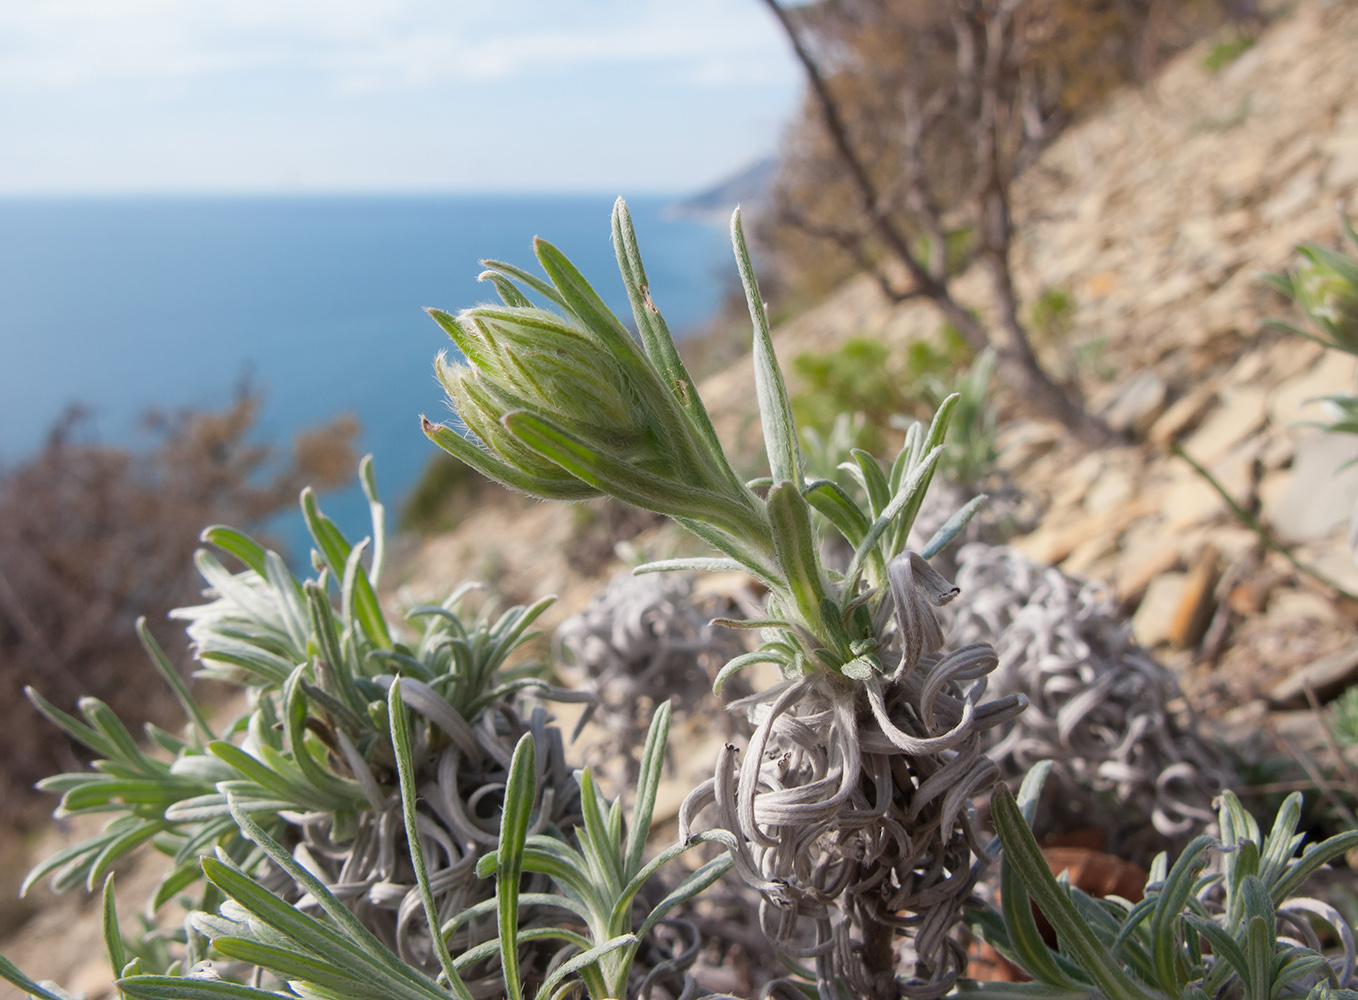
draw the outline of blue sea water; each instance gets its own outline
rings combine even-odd
[[[422,411],[438,421],[448,414],[430,365],[436,353],[452,344],[421,308],[434,305],[452,311],[496,297],[491,287],[476,282],[481,257],[534,266],[530,240],[540,234],[568,254],[622,318],[631,318],[612,253],[609,197],[438,196],[358,197],[0,199],[0,465],[12,466],[37,450],[67,404],[90,407],[99,440],[134,447],[150,444],[138,421],[147,409],[216,408],[228,404],[243,373],[267,396],[257,436],[285,448],[294,431],[348,411],[363,427],[360,448],[375,454],[379,487],[393,512],[433,450],[417,426]],[[734,271],[724,227],[664,218],[665,197],[629,201],[655,300],[677,333],[697,327],[715,311]],[[356,489],[327,499],[323,505],[352,535],[366,534],[366,506]],[[303,536],[295,519],[279,526],[295,550]]]

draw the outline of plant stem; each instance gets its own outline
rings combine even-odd
[[[1328,576],[1300,561],[1288,547],[1277,541],[1255,516],[1246,510],[1232,497],[1209,471],[1186,453],[1178,443],[1172,443],[1170,449],[1173,454],[1183,459],[1201,476],[1208,482],[1227,504],[1235,515],[1245,526],[1256,534],[1266,547],[1282,555],[1298,570],[1337,592],[1340,596],[1358,602],[1358,596]]]

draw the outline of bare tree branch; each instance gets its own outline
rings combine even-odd
[[[949,88],[925,94],[920,83],[907,83],[900,96],[902,161],[900,166],[903,206],[917,231],[927,240],[927,258],[912,246],[910,236],[890,210],[895,198],[882,191],[850,134],[843,109],[823,71],[787,10],[776,0],[762,0],[780,24],[806,74],[812,96],[829,139],[859,201],[867,227],[856,236],[840,228],[825,234],[874,276],[887,298],[899,302],[903,298],[865,247],[870,232],[907,274],[911,284],[907,297],[927,297],[975,352],[995,346],[998,366],[1007,385],[1038,411],[1059,421],[1086,442],[1100,446],[1111,441],[1112,434],[1042,370],[1023,327],[1011,273],[1010,252],[1013,233],[1008,188],[1028,132],[1043,132],[1040,112],[1024,106],[1035,83],[1023,84],[1016,15],[1028,0],[945,0],[956,41],[956,75]],[[952,106],[970,135],[972,166],[971,196],[978,256],[989,272],[997,313],[995,327],[989,330],[953,297],[949,284],[946,229],[926,165],[929,137]],[[794,224],[814,236],[816,228],[804,219]]]

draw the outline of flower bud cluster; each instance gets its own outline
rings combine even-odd
[[[471,440],[445,426],[425,422],[425,432],[439,445],[493,479],[537,497],[575,501],[604,493],[662,514],[704,521],[738,537],[767,537],[757,499],[737,477],[709,431],[706,415],[685,405],[692,391],[687,376],[672,380],[635,340],[568,260],[550,243],[537,239],[534,250],[551,283],[493,261],[481,278],[496,284],[504,304],[478,306],[454,316],[435,308],[428,311],[456,344],[464,362],[440,356],[435,369]],[[516,281],[560,309],[556,312],[533,304]]]

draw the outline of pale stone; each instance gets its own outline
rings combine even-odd
[[[1320,143],[1322,151],[1330,157],[1324,175],[1325,185],[1335,189],[1342,189],[1358,185],[1358,106],[1351,106],[1336,120],[1333,132]]]
[[[1141,299],[1141,307],[1148,310],[1159,308],[1176,302],[1203,287],[1202,279],[1196,274],[1186,271],[1179,271],[1162,280],[1155,282]]]
[[[1257,534],[1249,528],[1236,524],[1215,527],[1209,530],[1207,538],[1221,553],[1224,560],[1233,561],[1257,550],[1262,544]]]
[[[1012,475],[1019,475],[1051,450],[1060,441],[1063,432],[1059,425],[1049,422],[1021,420],[1009,424],[1000,431],[996,438],[997,467]]]
[[[1084,496],[1082,505],[1088,514],[1099,514],[1124,504],[1133,497],[1136,491],[1136,483],[1131,472],[1127,469],[1111,467],[1106,469],[1089,487]]]
[[[1192,217],[1184,220],[1179,229],[1179,238],[1198,255],[1216,253],[1221,243],[1221,229],[1218,217],[1211,215]]]
[[[1301,561],[1334,583],[1351,593],[1358,594],[1358,567],[1353,554],[1341,538],[1336,538],[1320,546],[1298,548],[1297,554]]]
[[[1233,157],[1220,164],[1213,179],[1215,188],[1225,201],[1245,201],[1255,194],[1266,160],[1266,150],[1253,143],[1239,143]]]
[[[1257,224],[1253,213],[1247,209],[1238,209],[1220,215],[1217,222],[1220,232],[1224,238],[1231,239],[1252,230]]]
[[[1316,201],[1319,189],[1318,170],[1311,169],[1293,176],[1272,199],[1261,208],[1260,215],[1267,222],[1275,222],[1286,219],[1311,206]]]
[[[1090,562],[1080,575],[1090,581],[1098,581],[1109,584],[1114,579],[1117,570],[1119,553],[1115,550],[1109,554]]]
[[[1219,742],[1232,746],[1247,745],[1261,733],[1265,731],[1263,727],[1265,720],[1269,718],[1268,702],[1261,698],[1254,698],[1248,702],[1230,709],[1216,720],[1202,720],[1207,730],[1213,734]]]
[[[1264,369],[1270,382],[1276,384],[1301,373],[1312,367],[1328,351],[1325,347],[1314,341],[1299,337],[1288,335],[1282,337],[1263,352],[1250,352],[1263,356],[1265,360]]]
[[[1268,497],[1261,511],[1281,541],[1292,543],[1316,540],[1328,536],[1348,523],[1358,501],[1358,464],[1346,465],[1358,458],[1358,436],[1312,431],[1297,438],[1295,456],[1286,490]]]
[[[1247,387],[1238,389],[1223,397],[1219,406],[1184,444],[1184,449],[1200,463],[1209,464],[1223,456],[1234,446],[1252,435],[1263,425],[1266,418],[1266,392],[1263,388]]]
[[[1316,365],[1276,386],[1268,396],[1268,415],[1271,422],[1279,426],[1286,426],[1299,422],[1315,420],[1323,416],[1320,408],[1313,401],[1328,395],[1353,392],[1355,387],[1355,358],[1337,351],[1326,351]]]
[[[1290,488],[1292,476],[1290,470],[1284,469],[1264,473],[1256,488],[1260,516],[1265,523],[1272,523],[1272,512],[1276,511],[1282,500]]]
[[[1168,531],[1179,531],[1217,518],[1227,509],[1217,492],[1200,476],[1192,469],[1181,466],[1171,483],[1160,492],[1160,507],[1165,519],[1164,527]]]
[[[1175,539],[1164,540],[1158,545],[1137,544],[1126,538],[1114,579],[1115,589],[1120,600],[1128,605],[1139,600],[1152,579],[1177,568],[1181,561],[1180,546]]]
[[[1253,382],[1268,371],[1270,359],[1263,351],[1247,351],[1220,380],[1219,385],[1221,389],[1235,389]]]
[[[1358,679],[1358,645],[1351,645],[1314,661],[1308,666],[1294,673],[1273,687],[1266,695],[1268,701],[1276,708],[1305,708],[1309,703],[1305,690],[1309,685],[1319,700],[1323,701],[1341,691]]]
[[[1121,533],[1127,526],[1156,509],[1154,503],[1146,498],[1141,497],[1096,516],[1073,519],[1059,511],[1045,519],[1034,532],[1013,542],[1014,547],[1039,563],[1055,565],[1067,558],[1078,546],[1100,535]]]
[[[1264,470],[1272,471],[1281,469],[1289,465],[1293,460],[1295,453],[1295,438],[1289,433],[1275,433],[1269,437],[1260,451],[1259,462]]]
[[[1090,488],[1102,474],[1107,464],[1107,460],[1101,452],[1095,451],[1086,455],[1064,473],[1062,487],[1052,500],[1051,505],[1052,509],[1077,506],[1081,504]]]
[[[1274,592],[1270,597],[1267,607],[1268,616],[1283,622],[1294,622],[1298,620],[1308,620],[1320,623],[1330,624],[1339,622],[1339,615],[1332,601],[1317,593],[1289,588]]]
[[[1086,540],[1076,547],[1060,565],[1061,571],[1069,575],[1089,578],[1095,575],[1091,569],[1119,551],[1118,538],[1117,534],[1102,534]]]
[[[1152,371],[1146,370],[1134,375],[1120,386],[1113,398],[1101,413],[1106,424],[1116,432],[1140,435],[1145,432],[1164,409],[1167,392],[1165,381]]]
[[[1148,439],[1153,445],[1164,446],[1197,423],[1216,398],[1216,390],[1213,385],[1204,384],[1173,403],[1152,425],[1148,433]]]
[[[1334,137],[1325,145],[1330,158],[1324,177],[1327,186],[1340,189],[1358,185],[1358,133]]]
[[[113,988],[114,976],[106,956],[100,955],[83,963],[70,979],[64,984],[73,995],[93,997],[116,994]]]
[[[1187,574],[1171,572],[1158,575],[1152,579],[1146,589],[1145,594],[1132,620],[1133,637],[1142,645],[1151,648],[1167,641],[1175,612],[1178,607]]]

